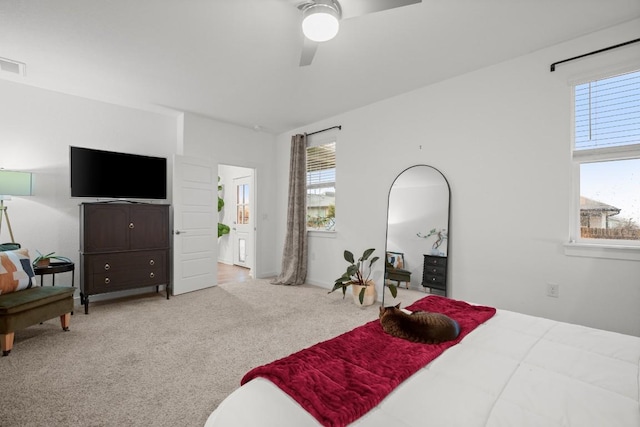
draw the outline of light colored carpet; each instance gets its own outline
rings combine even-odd
[[[209,415],[226,396],[239,386],[240,379],[249,370],[378,318],[378,305],[362,308],[354,305],[349,291],[345,300],[340,291],[328,295],[326,289],[308,285],[298,286],[272,286],[268,280],[251,280],[243,283],[231,283],[166,299],[163,293],[92,303],[89,316],[78,307],[71,319],[70,331],[63,332],[57,318],[16,332],[14,348],[9,356],[0,358],[0,426],[202,426]],[[386,304],[401,302],[405,306],[422,297],[424,293],[400,289],[396,300],[387,299]]]

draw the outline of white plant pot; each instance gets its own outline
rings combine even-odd
[[[373,305],[377,298],[377,292],[375,288],[375,284],[373,281],[369,281],[369,286],[351,285],[354,302],[357,306],[368,306]],[[365,292],[362,305],[360,302],[359,297],[360,292],[363,287],[365,288]]]

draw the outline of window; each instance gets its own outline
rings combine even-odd
[[[336,193],[335,186],[336,168],[335,151],[336,143],[334,139],[330,141],[325,140],[314,144],[308,141],[307,150],[307,229],[315,231],[335,231],[335,197]]]
[[[574,92],[574,140],[573,159],[576,166],[576,193],[579,197],[578,210],[574,219],[576,241],[613,245],[640,245],[640,70],[576,85]]]

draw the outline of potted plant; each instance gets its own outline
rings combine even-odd
[[[443,256],[439,249],[439,248],[444,241],[448,239],[447,229],[440,229],[432,228],[427,235],[423,235],[419,232],[416,236],[426,239],[434,235],[438,236],[432,246],[431,253],[433,255]]]
[[[218,238],[230,233],[230,227],[227,225],[222,223],[218,223]],[[223,198],[218,194],[218,205],[217,210],[219,214],[221,212],[223,208],[225,203]],[[223,186],[220,183],[220,176],[218,176],[218,192],[221,192],[223,190]]]
[[[51,260],[56,260],[64,262],[73,262],[68,258],[63,256],[59,256],[55,255],[55,251],[44,255],[37,250],[38,256],[33,260],[32,265],[35,267],[45,267],[50,265]]]
[[[375,283],[370,278],[373,264],[380,258],[376,256],[368,260],[375,250],[371,248],[364,251],[363,255],[356,262],[352,253],[346,249],[344,252],[344,258],[349,264],[344,274],[335,280],[334,287],[329,293],[342,289],[344,299],[347,287],[351,285],[355,304],[363,305],[372,305],[376,298]]]

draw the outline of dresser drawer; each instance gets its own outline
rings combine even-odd
[[[155,270],[141,269],[143,268],[128,272],[122,271],[118,272],[116,271],[109,273],[101,273],[92,275],[90,282],[89,293],[103,293],[118,290],[133,289],[131,288],[159,285],[166,283],[166,275],[164,271],[156,269]]]
[[[447,258],[445,257],[435,256],[431,256],[425,255],[424,258],[424,264],[426,268],[427,264],[429,266],[435,266],[446,267]]]
[[[83,274],[84,280],[83,292],[88,295],[135,288],[165,284],[168,282],[167,265],[167,252],[161,250],[91,255],[86,255],[86,270]]]
[[[424,268],[423,275],[432,275],[445,276],[446,272],[446,267],[437,266],[429,265],[425,265]]]
[[[439,289],[446,289],[446,281],[445,276],[435,275],[424,275],[423,280],[422,286],[427,287]]]
[[[154,267],[158,268],[159,265],[166,266],[166,251],[157,250],[155,251],[148,251],[130,252],[106,254],[90,255],[87,256],[87,268],[92,273],[102,272],[127,271],[132,269],[148,267]]]

